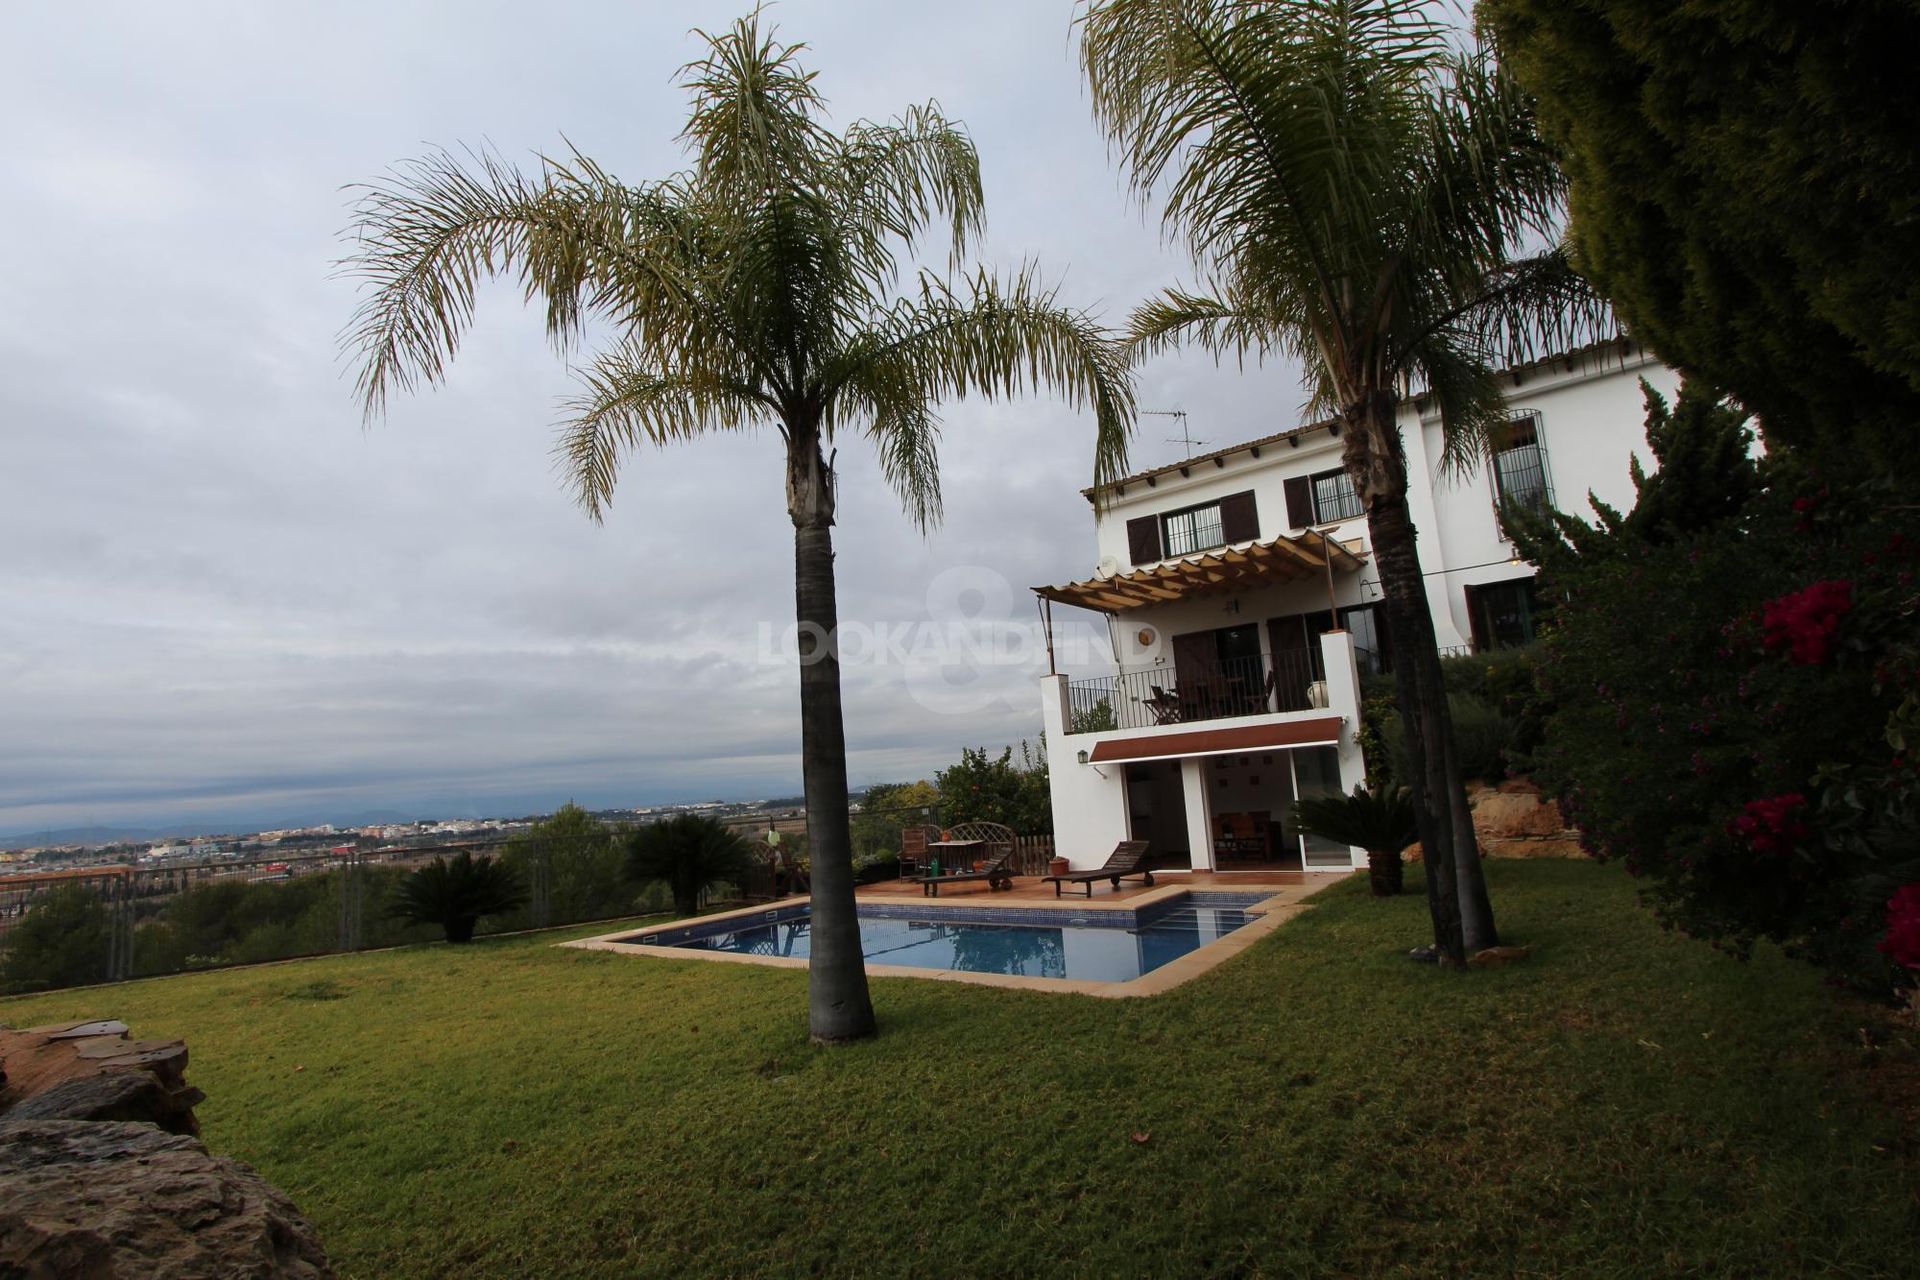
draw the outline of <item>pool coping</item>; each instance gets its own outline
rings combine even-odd
[[[1137,998],[1161,994],[1215,969],[1308,908],[1307,898],[1345,877],[1329,876],[1325,883],[1274,885],[1249,884],[1230,890],[1170,884],[1120,902],[1072,904],[1076,912],[1090,905],[1095,912],[1137,912],[1140,908],[1192,893],[1268,893],[1259,901],[1244,908],[1250,918],[1247,924],[1146,974],[1122,982],[980,973],[885,964],[867,964],[868,976],[957,982],[1000,988],[1108,998]],[[562,947],[650,957],[692,963],[715,962],[805,970],[808,958],[753,955],[616,941],[636,931],[628,930],[555,944]],[[875,905],[913,904],[930,914],[976,914],[985,904],[977,897],[951,901],[872,895],[858,901]],[[771,908],[761,905],[691,918],[703,927],[736,918],[764,917]],[[1054,913],[1065,909],[1048,900],[1015,902],[1002,900],[991,906]],[[810,904],[810,895],[781,900],[776,910]]]

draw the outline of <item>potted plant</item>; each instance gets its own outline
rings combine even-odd
[[[1069,873],[1071,865],[1068,859],[1063,856],[1055,855],[1049,862],[1049,876],[1063,876]]]

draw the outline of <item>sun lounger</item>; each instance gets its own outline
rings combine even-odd
[[[1093,883],[1102,880],[1111,880],[1117,891],[1122,879],[1135,876],[1143,877],[1147,887],[1154,883],[1151,871],[1141,866],[1147,851],[1148,842],[1143,840],[1120,841],[1106,863],[1099,869],[1069,872],[1063,875],[1043,877],[1043,882],[1054,882],[1057,896],[1061,896],[1062,884],[1069,883],[1086,886],[1086,896],[1091,897]]]
[[[914,882],[922,886],[924,895],[937,897],[941,886],[984,880],[988,882],[990,890],[1012,888],[1013,876],[1005,865],[1011,858],[1013,851],[1009,848],[986,860],[980,870],[914,877]]]

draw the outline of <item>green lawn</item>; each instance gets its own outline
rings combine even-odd
[[[0,1002],[0,1018],[21,1025],[82,1016],[122,1016],[140,1034],[188,1039],[208,1144],[256,1165],[313,1216],[345,1276],[835,1273],[878,1274],[1911,1275],[1920,1228],[1913,1148],[1864,1092],[1880,1061],[1912,1047],[1862,1048],[1858,1021],[1809,972],[1768,951],[1744,965],[1659,930],[1633,905],[1631,883],[1608,867],[1547,861],[1491,865],[1491,889],[1511,939],[1538,947],[1531,962],[1497,972],[1447,976],[1399,957],[1424,931],[1423,899],[1369,900],[1357,878],[1223,968],[1158,999],[1113,1002],[908,980],[876,982],[883,1036],[853,1049],[813,1050],[804,1041],[805,974],[750,966],[671,962],[552,948],[553,935],[334,958]]]

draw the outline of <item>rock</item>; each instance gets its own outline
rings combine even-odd
[[[36,1094],[10,1107],[3,1115],[6,1123],[31,1120],[85,1120],[146,1122],[176,1133],[183,1107],[187,1113],[205,1097],[199,1090],[187,1087],[184,1094],[168,1087],[153,1075],[143,1072],[123,1072],[74,1078]]]
[[[240,1161],[212,1156],[196,1138],[165,1133],[147,1124],[40,1119],[0,1125],[0,1275],[31,1280],[71,1277],[168,1277],[172,1280],[227,1280],[231,1278],[321,1278],[333,1275],[315,1231],[289,1199]]]
[[[30,1114],[37,1118],[90,1118],[149,1121],[172,1133],[193,1134],[198,1131],[193,1109],[205,1096],[184,1081],[188,1047],[179,1040],[132,1040],[124,1022],[91,1020],[18,1030],[0,1029],[0,1119],[49,1092],[62,1090],[62,1097]],[[118,1076],[146,1082],[123,1086],[105,1082]]]
[[[1483,969],[1501,968],[1528,958],[1532,952],[1532,946],[1497,946],[1479,951],[1469,957],[1467,963],[1470,968]]]
[[[1543,799],[1537,794],[1490,791],[1481,793],[1473,803],[1474,825],[1483,842],[1520,837],[1539,837],[1558,836],[1567,827],[1556,802]]]

